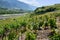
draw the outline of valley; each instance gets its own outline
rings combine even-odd
[[[27,3],[24,3],[27,1],[23,2],[16,0],[8,0],[10,1],[6,0],[0,0],[0,40],[60,40],[60,3],[58,4],[56,4],[48,6],[44,6],[40,7],[42,6],[38,7],[35,7],[36,5],[34,7],[33,4],[31,5]],[[40,2],[37,3],[36,1],[37,4],[39,3],[40,5]],[[33,0],[34,1],[35,3],[35,0]]]

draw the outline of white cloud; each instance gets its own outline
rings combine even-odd
[[[29,4],[35,6],[40,6],[40,3],[36,1],[38,0],[19,0],[17,1],[21,1]]]

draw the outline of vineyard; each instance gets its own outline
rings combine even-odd
[[[59,26],[57,21],[59,21],[60,19],[59,18],[60,18],[60,10],[52,11],[50,12],[50,10],[49,10],[49,12],[44,11],[45,13],[42,14],[36,14],[36,13],[39,13],[39,12],[42,13],[42,11],[41,12],[39,11],[38,12],[34,12],[30,14],[27,14],[23,16],[17,17],[17,18],[10,18],[5,20],[0,20],[0,40],[38,40],[37,36],[39,34],[41,35],[40,33],[41,33],[40,31],[44,30],[43,34],[45,32],[45,30],[50,30],[50,32],[48,31],[50,33],[47,36],[50,40],[60,40],[60,32],[59,31],[60,29],[59,28],[60,26]],[[49,8],[50,9],[50,8]],[[51,10],[52,10],[52,9]],[[55,10],[55,9],[54,9]],[[35,11],[36,11],[36,10]],[[22,37],[23,36],[23,37]]]

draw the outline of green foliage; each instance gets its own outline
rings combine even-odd
[[[45,14],[43,13],[51,12],[56,10],[60,10],[60,4],[55,4],[57,5],[47,6],[43,7],[39,7],[34,11],[36,15],[37,14]]]
[[[6,34],[4,35],[8,35],[7,34],[9,31],[8,38],[10,40],[14,40],[16,36],[19,35],[20,32],[23,33],[29,30],[38,30],[41,26],[43,29],[43,25],[45,29],[46,25],[48,28],[48,25],[51,29],[55,29],[57,27],[56,22],[56,17],[60,16],[60,12],[59,11],[55,12],[57,11],[53,12],[51,11],[54,11],[55,7],[50,8],[52,7],[45,7],[47,8],[43,7],[41,8],[37,8],[35,11],[35,13],[38,13],[42,12],[40,13],[50,12],[45,14],[39,15],[32,14],[34,15],[30,14],[28,14],[24,16],[21,16],[16,18],[12,18],[4,20],[0,20],[0,36],[4,34],[5,32]],[[27,36],[26,39],[27,40],[36,40],[36,35],[34,33],[28,32],[26,36]],[[6,10],[6,9],[5,8],[5,10]],[[4,12],[5,14],[5,11]],[[21,29],[22,29],[22,30],[21,31]],[[26,29],[27,29],[27,30],[26,31]],[[16,34],[17,34],[18,35],[16,35]],[[6,33],[6,32],[7,32],[7,33]]]
[[[50,38],[50,40],[60,40],[60,34],[53,33],[55,34],[51,36],[49,36]]]
[[[12,33],[11,31],[8,37],[8,40],[14,40],[16,38],[16,34],[13,30]]]
[[[55,11],[55,8],[51,7],[47,7],[49,8],[39,8],[38,10],[38,7],[35,11],[36,14],[43,14],[43,13]]]
[[[56,28],[56,20],[52,18],[50,18],[49,21],[51,28],[51,29]]]
[[[0,28],[0,36],[3,35],[4,31],[4,29],[2,28]]]
[[[35,34],[31,32],[27,32],[26,37],[26,39],[24,40],[36,40],[36,35]]]
[[[21,26],[26,27],[26,22],[21,22],[21,24],[20,22]]]
[[[24,33],[26,31],[27,28],[31,30],[37,30],[44,25],[44,27],[49,26],[50,23],[50,27],[54,29],[56,27],[56,19],[55,19],[55,15],[52,14],[34,15],[34,16],[30,17],[31,16],[30,14],[29,15],[22,16],[17,18],[11,18],[12,19],[0,20],[0,29],[2,29],[0,30],[0,33],[2,35],[2,32],[3,34],[8,30],[10,31],[8,35],[9,35],[9,37],[12,36],[11,39],[13,38],[14,39],[14,37],[13,36],[17,33],[17,34],[21,32],[21,33]],[[15,32],[14,35],[11,34],[11,31],[14,31]],[[35,36],[33,34],[31,34],[32,36]],[[28,32],[29,36],[31,35]],[[36,40],[32,38],[33,40]],[[21,29],[23,29],[21,30]],[[53,16],[52,15],[53,15]],[[52,17],[51,16],[52,16]],[[6,35],[7,35],[7,34]],[[28,40],[28,39],[27,40]]]
[[[48,26],[48,24],[50,23],[46,22],[45,21],[44,26]]]

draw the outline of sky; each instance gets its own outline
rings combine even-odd
[[[55,4],[59,4],[58,3],[60,4],[60,0],[19,0],[17,1],[21,1],[28,4],[39,7],[43,6],[47,6]]]

